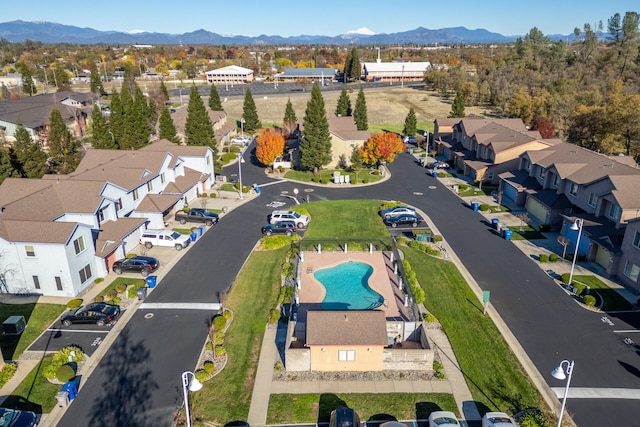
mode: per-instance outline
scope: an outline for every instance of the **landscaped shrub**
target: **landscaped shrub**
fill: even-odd
[[[312,182],[316,183],[320,182],[320,178],[321,180],[320,176],[315,176],[311,178]]]
[[[441,235],[433,235],[433,239],[432,237],[433,242],[441,242],[443,239]]]
[[[107,298],[111,298],[116,297],[117,293],[115,289],[111,289],[107,291],[106,296]]]
[[[291,262],[287,262],[283,264],[283,270],[282,274],[286,277],[293,277],[295,269],[295,265]]]
[[[270,312],[268,320],[269,325],[270,324],[276,324],[279,320],[281,316],[281,314],[280,310],[276,309],[271,309]]]
[[[217,316],[213,318],[213,325],[216,330],[220,331],[224,329],[226,325],[227,320],[222,316]]]
[[[397,244],[400,245],[408,245],[409,240],[406,237],[402,236],[398,236],[396,239]]]
[[[418,285],[416,285],[411,287],[412,291],[414,295],[415,301],[418,304],[423,304],[425,301],[425,294],[423,288]]]
[[[588,306],[592,307],[595,306],[596,302],[596,298],[594,296],[590,295],[585,295],[583,298],[583,303]]]
[[[549,256],[546,254],[540,254],[539,256],[539,260],[541,263],[545,263],[549,261]]]
[[[75,378],[76,374],[75,370],[69,363],[62,365],[57,369],[56,374],[56,378],[61,382],[65,383]]]
[[[217,331],[215,335],[215,340],[214,344],[216,345],[220,345],[224,343],[225,335],[226,334],[222,331]]]
[[[465,184],[461,184],[460,186],[459,184],[459,190],[460,192],[464,192],[468,190],[470,188],[469,185]]]
[[[209,197],[208,196],[208,194],[206,193],[202,193],[200,196],[200,197],[205,198]]]
[[[215,369],[215,365],[213,361],[205,361],[203,365],[204,370],[208,373],[210,374],[214,373]]]
[[[442,255],[441,251],[434,248],[430,246],[428,246],[426,252],[429,255],[436,257],[441,257]]]
[[[549,255],[549,261],[552,262],[557,262],[559,260],[559,256],[557,254],[553,253],[554,254]]]
[[[74,362],[77,364],[83,361],[84,355],[80,348],[73,346],[68,346],[63,348],[53,355],[51,360],[48,365],[43,368],[43,375],[47,378],[52,379],[56,377],[57,371],[59,367],[65,364],[69,363],[69,361]]]
[[[120,304],[121,300],[122,299],[116,296],[109,300],[109,304],[113,305],[117,305]]]
[[[293,287],[291,286],[282,286],[280,289],[278,297],[278,304],[282,305],[283,304],[288,304],[292,302],[293,291]]]
[[[207,341],[205,345],[205,350],[211,351],[212,349],[213,351],[213,343],[211,341]]]
[[[203,382],[207,381],[208,380],[210,375],[206,370],[202,369],[201,370],[197,370],[194,374],[194,376],[198,381]]]
[[[95,284],[98,284],[103,282],[104,280],[104,278],[96,278],[94,281]]]
[[[223,312],[223,317],[228,320],[232,318],[232,314],[231,310],[225,309]]]
[[[83,301],[82,299],[78,298],[77,299],[73,299],[68,302],[67,304],[67,308],[77,308],[81,306]]]
[[[479,206],[479,210],[485,212],[489,210],[489,205],[487,204],[482,204]]]
[[[217,356],[224,356],[226,353],[226,348],[222,345],[217,345],[214,350],[214,354]]]
[[[561,279],[563,283],[568,284],[569,284],[570,277],[570,273],[564,273],[561,275]]]
[[[118,283],[120,284],[116,285],[115,289],[117,293],[123,293],[126,289],[126,284],[122,283]]]
[[[99,295],[95,297],[94,297],[93,301],[99,303],[104,302],[104,297],[100,295]]]
[[[217,194],[215,193],[211,193],[209,197],[212,198],[216,198],[217,196]]]
[[[319,181],[323,184],[327,184],[329,183],[329,179],[327,178],[321,178],[321,181]]]
[[[16,364],[12,363],[6,363],[0,371],[0,388],[1,388],[12,378],[15,373],[17,369],[17,368]]]
[[[533,410],[527,412],[520,416],[519,420],[519,425],[522,427],[551,427],[553,424],[549,415],[544,413],[539,410]]]
[[[432,314],[431,313],[427,313],[427,314],[425,317],[425,321],[428,323],[435,323],[437,322],[437,318]]]
[[[368,184],[369,182],[369,178],[364,178],[362,181],[363,184]]]
[[[443,364],[439,361],[438,360],[434,360],[433,363],[433,369],[436,370],[443,370],[444,368]]]
[[[300,240],[300,236],[298,234],[294,234],[294,235],[290,237],[285,235],[278,235],[266,236],[262,238],[261,244],[260,248],[266,250],[277,249],[289,245],[293,242]]]

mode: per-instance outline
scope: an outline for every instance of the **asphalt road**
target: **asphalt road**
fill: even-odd
[[[622,342],[622,337],[613,330],[634,329],[640,327],[640,315],[607,313],[614,326],[602,322],[601,315],[581,309],[531,260],[495,233],[480,214],[471,210],[456,196],[418,166],[408,154],[402,154],[390,167],[393,178],[381,184],[365,187],[347,186],[337,189],[287,182],[261,187],[261,196],[229,213],[213,229],[206,233],[161,282],[145,301],[150,303],[169,302],[218,302],[219,294],[228,290],[260,235],[260,228],[271,209],[267,204],[276,201],[292,204],[281,192],[291,195],[298,188],[300,201],[308,195],[310,201],[329,199],[394,199],[416,206],[428,215],[482,289],[491,291],[491,301],[550,386],[563,387],[564,383],[553,379],[549,373],[563,359],[575,359],[575,367],[571,387],[640,388],[640,353]],[[206,336],[207,324],[213,313],[199,310],[165,309],[138,311],[124,329],[58,425],[63,426],[94,425],[171,426],[175,412],[182,405],[181,373],[194,368]],[[567,408],[579,426],[636,425],[638,402],[634,400],[568,399]],[[248,161],[243,166],[243,183],[269,183],[259,167]]]

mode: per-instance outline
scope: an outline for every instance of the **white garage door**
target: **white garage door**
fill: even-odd
[[[597,251],[596,255],[595,262],[600,265],[604,268],[607,269],[609,266],[609,262],[611,257],[611,253],[607,250],[600,246],[599,245]]]
[[[544,224],[546,223],[547,219],[547,208],[539,202],[530,197],[527,199],[526,208],[529,214],[533,216],[539,221]]]

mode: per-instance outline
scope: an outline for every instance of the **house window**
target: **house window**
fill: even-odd
[[[544,179],[546,175],[546,170],[540,166],[538,174],[539,178],[540,178]]]
[[[139,194],[138,189],[134,189],[133,194],[133,199],[134,201],[138,200],[139,196]]]
[[[35,289],[41,289],[41,288],[38,276],[33,275],[32,278],[34,283]]]
[[[148,181],[147,184],[147,189],[148,191],[152,191],[153,189],[153,183],[152,181]]]
[[[99,210],[97,215],[98,219],[98,222],[101,223],[105,220],[105,217],[104,212],[105,208]]]
[[[209,165],[210,163],[210,157],[208,156],[206,156],[206,164]]]
[[[528,159],[523,159],[522,164],[522,168],[525,170],[529,171],[530,169],[530,161],[529,163]]]
[[[624,273],[625,276],[630,279],[634,282],[637,282],[640,272],[640,267],[634,264],[627,260],[625,264]]]
[[[491,173],[488,173],[486,177],[487,180],[492,180],[494,179],[494,175],[492,171]]]
[[[552,182],[553,187],[557,187],[559,183],[560,180],[559,175],[555,174],[553,180],[553,184]]]
[[[77,255],[85,250],[85,247],[84,236],[80,236],[78,239],[74,240],[74,244],[75,254]]]
[[[633,242],[632,244],[635,248],[640,249],[640,231],[636,231],[634,235]]]
[[[160,175],[161,181],[161,183],[164,184],[165,182],[165,174],[164,172]]]
[[[120,198],[115,201],[116,210],[119,211],[123,208],[123,203],[121,198]]]
[[[62,291],[63,289],[63,287],[61,277],[57,276],[55,278],[56,286],[57,290]]]
[[[339,361],[355,361],[355,350],[339,350]]]
[[[35,257],[35,251],[33,246],[29,245],[25,245],[25,250],[27,258],[28,257]]]
[[[90,265],[86,265],[84,268],[79,271],[79,275],[80,277],[81,283],[84,283],[91,278],[91,274],[92,276]]]
[[[608,217],[614,220],[618,220],[620,217],[621,210],[619,206],[615,204],[613,204],[610,206],[609,213]]]
[[[593,193],[590,193],[588,203],[588,205],[592,207],[596,207],[598,199],[598,196]]]
[[[571,183],[570,189],[569,192],[570,195],[575,197],[577,193],[578,189],[578,185],[575,183]]]

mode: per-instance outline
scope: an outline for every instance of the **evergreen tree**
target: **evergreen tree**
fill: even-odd
[[[168,107],[164,106],[161,110],[159,122],[159,136],[161,139],[165,139],[177,144],[180,141],[177,135],[177,132]]]
[[[349,97],[345,88],[343,88],[341,92],[340,96],[337,102],[337,105],[335,113],[337,117],[338,116],[344,117],[352,115],[352,111],[351,102]]]
[[[98,149],[116,149],[117,147],[115,143],[115,137],[112,137],[109,129],[109,125],[105,119],[100,109],[97,104],[94,104],[91,117],[92,121],[91,127],[92,139],[92,147]]]
[[[14,133],[15,141],[13,144],[13,154],[15,157],[15,163],[14,168],[18,171],[21,176],[29,178],[40,178],[45,174],[46,170],[45,164],[47,156],[37,143],[34,142],[26,128],[18,121],[15,134]]]
[[[354,112],[353,116],[358,130],[368,130],[368,121],[366,101],[363,89],[361,87],[356,100]]]
[[[49,121],[49,133],[47,138],[49,151],[49,157],[48,161],[49,171],[53,173],[66,174],[73,172],[77,166],[80,160],[80,144],[73,136],[67,127],[61,114],[57,109],[52,109]]]
[[[414,109],[412,107],[408,113],[405,120],[403,131],[403,135],[414,136],[417,132],[417,120]]]
[[[243,111],[243,118],[245,121],[244,130],[248,132],[254,132],[260,128],[261,124],[259,120],[257,109],[253,98],[250,89],[247,89],[244,100]]]
[[[451,118],[464,118],[465,116],[464,100],[461,92],[458,92],[455,97],[452,106],[451,111],[448,117]]]
[[[209,105],[209,108],[213,111],[224,111],[219,94],[215,85],[216,84],[212,84],[211,86],[208,105]]]
[[[0,147],[0,184],[7,178],[12,177],[16,177],[20,176],[19,171],[16,170],[14,165],[12,159],[11,149],[5,149]]]
[[[162,97],[162,103],[165,104],[169,101],[169,96],[168,91],[165,85],[163,80],[161,80],[160,87],[160,93]]]
[[[90,69],[90,91],[99,95],[104,93],[104,89],[99,72],[95,64],[91,64]]]
[[[349,80],[359,80],[361,76],[361,65],[357,51],[357,50],[354,46],[347,56],[344,68],[344,72],[346,77],[345,82]]]
[[[109,120],[109,129],[112,133],[114,137],[114,144],[117,149],[121,149],[121,142],[123,138],[125,117],[125,113],[121,98],[117,91],[114,89],[111,95],[110,113]]]
[[[216,150],[216,145],[212,122],[208,114],[204,103],[199,93],[197,88],[194,83],[191,89],[187,113],[187,117],[185,125],[185,136],[187,145],[192,145],[209,146]]]
[[[17,63],[16,68],[20,73],[22,77],[22,89],[23,93],[28,94],[31,96],[37,93],[37,89],[35,83],[33,79],[33,75],[31,71],[28,66],[24,63]]]
[[[290,134],[296,129],[297,125],[297,118],[291,102],[289,97],[286,105],[285,110],[283,121],[283,127],[286,133]]]
[[[301,155],[300,162],[303,167],[313,170],[316,175],[320,168],[328,164],[331,160],[331,140],[324,102],[318,83],[314,83],[311,94],[311,98],[308,102],[304,119],[304,129],[302,138],[300,144],[300,149]]]
[[[356,172],[363,167],[363,159],[362,152],[360,147],[354,147],[350,157],[351,167]]]

